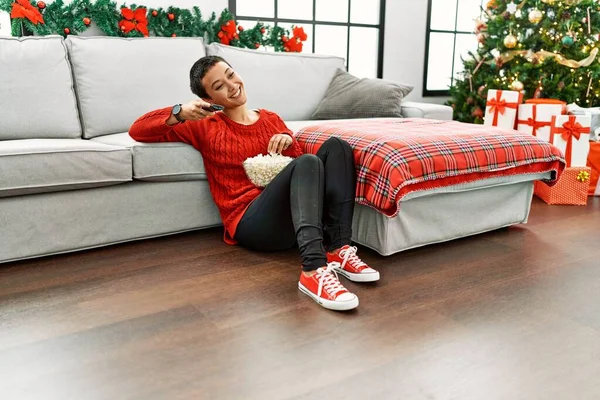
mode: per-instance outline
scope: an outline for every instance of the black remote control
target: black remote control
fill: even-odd
[[[203,107],[204,110],[213,112],[220,111],[221,111],[225,108],[222,106],[217,104],[213,104],[209,106],[211,107]]]

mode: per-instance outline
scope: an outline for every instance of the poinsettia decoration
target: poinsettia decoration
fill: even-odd
[[[302,52],[303,46],[303,42],[307,40],[307,35],[302,27],[293,27],[293,37],[290,39],[284,36],[282,40],[284,44],[285,51],[292,52]]]
[[[218,36],[222,44],[229,45],[232,40],[239,38],[237,32],[237,28],[236,24],[234,20],[229,20],[226,24],[221,26],[221,31],[218,32]]]
[[[39,23],[43,24],[44,22],[43,16],[41,14],[28,0],[16,0],[16,2],[12,3],[12,7],[10,17],[14,19],[15,18],[27,18],[31,22],[36,25]]]
[[[138,8],[134,10],[124,7],[120,9],[123,19],[119,23],[119,27],[123,33],[127,33],[136,30],[143,34],[145,37],[149,36],[148,27],[148,22],[146,14],[147,11],[146,8]]]

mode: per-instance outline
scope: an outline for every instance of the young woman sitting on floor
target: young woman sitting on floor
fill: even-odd
[[[336,310],[351,310],[359,305],[358,297],[349,291],[338,281],[336,272],[355,282],[371,282],[379,279],[379,273],[364,263],[356,254],[356,247],[350,246],[356,177],[353,153],[348,143],[337,138],[328,139],[315,155],[303,153],[292,133],[277,114],[266,110],[248,110],[243,80],[223,58],[214,56],[200,58],[192,67],[190,73],[191,91],[200,98],[185,104],[153,111],[139,118],[130,128],[130,137],[141,142],[183,142],[193,146],[202,154],[211,193],[218,208],[225,228],[225,242],[260,251],[283,251],[298,245],[303,263],[298,288],[325,308]],[[256,187],[247,176],[242,163],[247,159],[268,152],[280,153],[294,158],[264,189]],[[217,113],[207,110],[213,103],[225,108]]]

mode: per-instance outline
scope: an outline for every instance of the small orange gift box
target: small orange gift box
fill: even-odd
[[[587,167],[566,167],[558,181],[552,188],[542,181],[535,181],[534,194],[548,204],[557,205],[587,205],[588,193],[590,185],[591,168]]]

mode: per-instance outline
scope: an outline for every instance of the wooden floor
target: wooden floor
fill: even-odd
[[[203,231],[25,262],[0,265],[0,399],[313,399],[600,399],[600,197],[586,207],[548,206],[535,200],[529,224],[385,257],[363,248],[359,254],[382,273],[382,281],[373,285],[347,284],[360,298],[361,305],[356,312],[336,313],[322,309],[297,290],[299,263],[296,252],[263,255],[223,244],[220,229]]]

